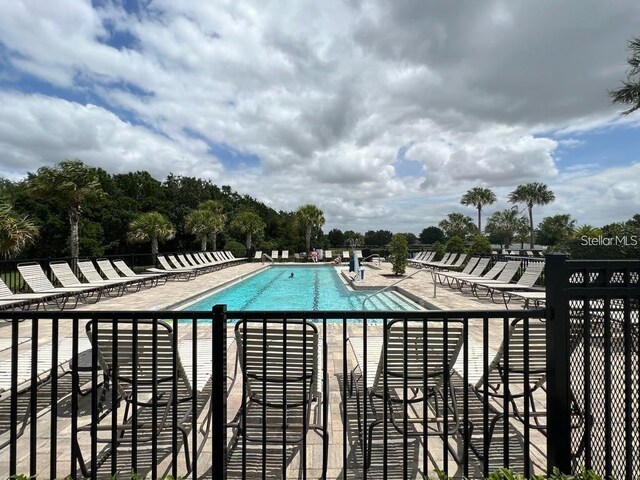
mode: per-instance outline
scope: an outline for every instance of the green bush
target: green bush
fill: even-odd
[[[467,252],[470,254],[476,255],[491,254],[492,250],[491,248],[491,244],[488,238],[482,235],[477,235],[473,237],[473,240]]]
[[[464,242],[460,237],[456,236],[452,236],[448,241],[445,248],[446,251],[452,253],[463,253],[465,250],[465,246]]]
[[[224,250],[229,250],[234,256],[239,257],[245,257],[247,253],[245,245],[239,242],[234,240],[230,240],[225,243]]]
[[[574,475],[570,475],[562,473],[556,468],[553,469],[553,473],[549,476],[545,475],[533,475],[528,478],[524,475],[514,471],[509,468],[502,468],[490,474],[485,480],[603,480],[605,478],[590,470],[586,470],[583,466],[582,469]],[[437,479],[440,480],[453,480],[443,472],[436,469]]]
[[[408,260],[408,243],[406,238],[401,232],[393,235],[389,246],[392,258],[392,271],[397,275],[401,275],[405,273]]]
[[[437,241],[432,245],[433,250],[437,253],[436,254],[433,260],[435,261],[439,261],[440,260],[444,257],[445,253],[445,247],[441,242]]]

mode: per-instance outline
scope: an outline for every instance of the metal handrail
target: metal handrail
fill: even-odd
[[[262,253],[261,258],[261,263],[264,263],[264,259],[265,257],[272,263],[274,263],[274,259],[267,254],[266,253]]]
[[[362,262],[364,262],[369,259],[372,258],[378,258],[378,265],[380,262],[380,258],[383,258],[378,254],[372,254],[365,258],[363,258]]]
[[[364,310],[366,301],[370,299],[370,298],[391,288],[402,282],[411,278],[419,273],[423,272],[427,272],[431,273],[433,278],[433,269],[423,268],[425,269],[420,269],[405,277],[404,277],[397,281],[389,285],[384,287],[369,295],[362,301],[362,306]],[[435,280],[434,282],[434,298],[435,296]]]

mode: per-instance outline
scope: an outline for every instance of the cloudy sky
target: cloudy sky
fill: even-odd
[[[640,35],[640,3],[636,0],[609,2],[599,0],[459,1],[390,0],[258,1],[144,0],[0,0],[0,175],[15,180],[40,167],[75,157],[113,173],[147,170],[162,181],[168,173],[203,177],[253,196],[276,209],[293,210],[303,203],[314,203],[325,211],[326,228],[381,229],[418,232],[454,210],[474,216],[474,209],[459,205],[459,198],[468,188],[481,185],[494,189],[500,199],[486,213],[509,207],[505,197],[520,182],[545,181],[558,197],[553,205],[533,209],[536,217],[569,212],[580,223],[603,224],[640,214],[640,114],[620,118],[621,106],[611,106],[607,92],[625,78],[628,39]]]

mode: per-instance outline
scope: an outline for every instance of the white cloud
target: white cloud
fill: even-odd
[[[3,115],[0,119],[0,174],[13,177],[72,156],[114,172],[143,169],[162,179],[168,172],[207,177],[259,198],[275,208],[290,210],[310,201],[324,208],[329,227],[418,231],[453,209],[465,212],[458,199],[466,189],[479,184],[494,188],[503,197],[520,182],[543,181],[556,186],[559,206],[594,224],[606,209],[625,213],[636,185],[632,176],[622,180],[613,169],[595,171],[592,165],[572,165],[568,172],[555,154],[561,145],[565,156],[576,143],[573,138],[549,138],[622,125],[637,128],[639,119],[619,118],[606,94],[624,75],[624,47],[640,19],[640,5],[630,0],[607,4],[593,0],[514,3],[501,0],[448,2],[345,2],[337,0],[275,4],[266,9],[260,2],[212,2],[159,0],[129,15],[117,1],[94,8],[89,0],[20,0],[0,3],[0,61],[11,67],[0,76],[11,88],[0,87]],[[260,166],[225,170],[220,161],[208,152],[208,144],[223,144],[236,151],[259,156]],[[400,148],[406,148],[406,158],[423,164],[426,174],[419,177],[397,176],[396,165]],[[602,207],[585,209],[582,194],[591,183],[602,195]],[[55,87],[64,100],[26,79],[24,88],[13,80],[25,73]],[[129,40],[121,45],[112,43],[113,31]]]

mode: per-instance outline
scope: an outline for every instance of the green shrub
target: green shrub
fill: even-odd
[[[456,236],[452,236],[448,241],[445,248],[446,251],[452,253],[463,253],[465,250],[465,246],[464,242],[460,237]]]
[[[437,253],[436,254],[433,260],[435,261],[439,261],[440,260],[444,257],[445,253],[445,247],[441,242],[437,241],[432,245],[433,250]]]
[[[401,232],[393,235],[389,246],[392,258],[392,271],[397,275],[401,275],[405,273],[408,260],[408,243],[406,238]]]
[[[247,253],[245,245],[239,242],[234,240],[230,240],[225,243],[224,250],[229,250],[234,256],[239,257],[245,257]]]
[[[557,468],[554,468],[552,474],[548,476],[543,474],[541,475],[533,475],[528,478],[524,475],[514,471],[509,468],[502,468],[490,474],[485,480],[603,480],[605,478],[590,470],[586,470],[583,466],[582,469],[574,475],[569,475],[561,473]],[[440,470],[436,470],[437,479],[440,480],[454,480],[453,479]]]
[[[470,254],[476,255],[491,254],[492,250],[491,248],[491,244],[488,238],[482,235],[477,235],[473,237],[473,240],[467,252]]]

